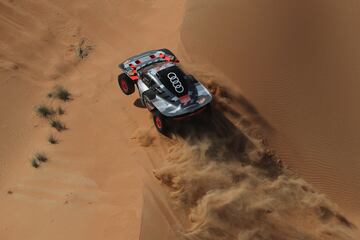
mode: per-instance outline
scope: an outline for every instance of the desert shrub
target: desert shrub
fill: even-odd
[[[66,130],[66,126],[59,120],[54,119],[50,119],[49,124],[50,122],[51,127],[55,128],[56,130],[60,132],[64,130]]]
[[[35,158],[33,158],[31,162],[31,163],[34,168],[38,168],[40,166],[40,162]]]
[[[40,162],[45,162],[49,159],[48,158],[44,153],[36,153],[35,155],[35,159],[36,159]]]
[[[48,142],[51,144],[58,144],[59,141],[58,140],[53,134],[50,134],[48,137]]]
[[[48,157],[43,153],[36,153],[33,157],[31,161],[31,165],[35,168],[36,168],[40,167],[41,163],[41,162],[45,162],[48,161]]]
[[[57,112],[60,116],[61,115],[65,114],[65,110],[61,107],[59,107],[57,108]]]
[[[35,110],[38,115],[38,116],[42,117],[47,118],[53,115],[55,112],[52,108],[45,105],[40,105],[38,106],[37,106]]]
[[[54,90],[47,95],[48,97],[53,98],[57,98],[64,101],[69,101],[71,98],[71,93],[66,89],[62,86],[56,86]]]
[[[83,60],[84,59],[88,56],[91,50],[93,50],[93,46],[89,45],[86,40],[87,39],[81,39],[78,45],[75,50],[75,53],[77,57]]]

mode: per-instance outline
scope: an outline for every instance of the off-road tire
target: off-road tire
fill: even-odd
[[[127,95],[131,95],[135,90],[135,85],[134,81],[129,78],[125,73],[123,73],[118,76],[118,83],[120,88],[126,96]]]
[[[166,136],[169,136],[169,132],[170,128],[169,127],[168,122],[165,116],[161,114],[158,110],[154,110],[156,111],[153,111],[153,121],[156,128],[160,133]]]

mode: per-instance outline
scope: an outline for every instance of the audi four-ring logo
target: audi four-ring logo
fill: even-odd
[[[167,74],[167,76],[172,84],[174,88],[177,93],[182,93],[184,90],[184,88],[178,77],[174,72],[171,72]]]

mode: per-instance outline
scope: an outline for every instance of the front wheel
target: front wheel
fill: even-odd
[[[166,122],[166,117],[161,114],[158,110],[155,110],[153,113],[153,121],[156,128],[159,132],[166,136],[168,136],[169,131],[169,127],[167,121]]]
[[[134,93],[135,89],[135,85],[133,81],[124,73],[123,73],[118,76],[118,82],[121,89],[125,95],[129,95],[133,93]]]

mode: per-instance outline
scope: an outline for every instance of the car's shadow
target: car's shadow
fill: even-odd
[[[142,102],[140,98],[138,98],[134,101],[133,105],[139,108],[146,108],[146,107]]]

